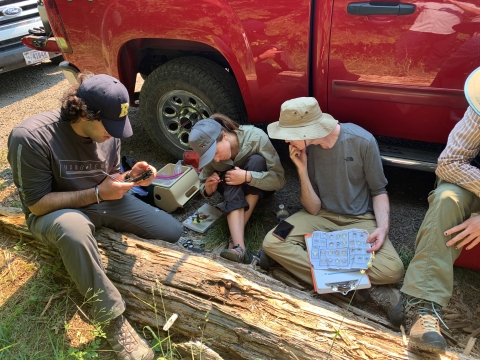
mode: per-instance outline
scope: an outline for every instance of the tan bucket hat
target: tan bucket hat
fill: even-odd
[[[312,97],[301,97],[286,101],[281,105],[281,109],[279,121],[269,124],[267,128],[269,137],[274,139],[293,140],[303,140],[321,138],[325,137],[332,132],[338,123],[331,115],[322,112],[316,99]]]

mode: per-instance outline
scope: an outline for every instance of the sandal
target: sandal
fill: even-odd
[[[243,263],[245,258],[245,252],[243,248],[238,244],[231,249],[225,249],[221,251],[220,256],[225,259],[239,263]]]

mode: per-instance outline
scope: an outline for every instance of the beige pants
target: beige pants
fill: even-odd
[[[444,244],[456,234],[444,237],[443,232],[461,223],[470,217],[472,212],[480,212],[480,198],[474,194],[454,184],[438,179],[436,189],[430,193],[428,200],[429,208],[417,235],[415,255],[409,265],[401,291],[411,296],[422,299],[432,301],[442,306],[447,306],[453,291],[453,264],[463,250],[452,247],[448,247]]]
[[[368,214],[356,216],[339,215],[323,210],[317,215],[312,215],[303,210],[286,219],[295,227],[285,241],[282,241],[272,235],[273,228],[266,236],[263,243],[263,251],[268,255],[300,279],[308,283],[312,284],[312,278],[309,261],[304,238],[304,235],[311,233],[316,230],[325,231],[333,231],[353,228],[364,229],[371,233],[375,230],[377,226],[374,215]],[[404,273],[404,266],[388,237],[381,248],[376,254],[368,273],[371,283],[376,285],[389,284],[393,284],[399,281],[402,277]]]

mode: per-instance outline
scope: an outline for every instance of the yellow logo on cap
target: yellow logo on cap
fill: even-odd
[[[129,104],[130,103],[123,103],[125,104],[121,104],[121,112],[119,117],[123,117],[127,115],[128,114]]]

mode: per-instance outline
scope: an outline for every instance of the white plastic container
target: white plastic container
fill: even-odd
[[[183,173],[179,176],[171,180],[159,179],[155,178],[152,183],[153,189],[153,197],[156,206],[168,212],[172,212],[182,206],[199,191],[200,181],[197,173],[193,168],[186,166],[182,166]],[[157,172],[157,175],[174,175],[175,164],[169,163]]]

